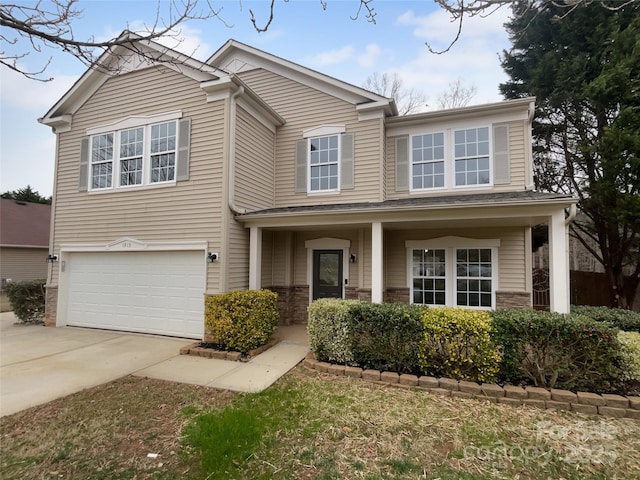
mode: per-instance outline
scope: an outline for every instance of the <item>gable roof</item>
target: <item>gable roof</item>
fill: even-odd
[[[48,248],[49,242],[49,233],[51,217],[51,205],[18,201],[11,199],[6,199],[2,198],[0,201],[0,246]]]
[[[87,70],[58,101],[54,104],[44,116],[37,121],[54,128],[63,127],[70,124],[72,115],[110,78],[115,74],[151,67],[154,59],[167,67],[201,82],[219,79],[226,74],[207,64],[155,42],[147,40],[141,40],[140,36],[132,32],[125,31],[118,37],[118,41],[127,40],[131,41],[132,47],[119,45],[102,54],[92,67]],[[144,56],[135,54],[144,51]],[[107,68],[100,68],[101,64]],[[109,71],[113,65],[113,71]]]
[[[291,79],[298,81],[325,93],[332,95],[357,105],[359,111],[378,110],[383,109],[386,116],[394,116],[398,114],[397,108],[393,99],[385,97],[306,67],[235,40],[230,39],[209,58],[206,63],[219,69],[231,73],[237,73],[262,68]]]

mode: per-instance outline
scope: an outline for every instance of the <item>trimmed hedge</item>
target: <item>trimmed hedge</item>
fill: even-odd
[[[44,318],[45,310],[45,300],[46,296],[45,287],[46,280],[41,280],[25,281],[8,283],[5,287],[6,292],[13,311],[16,317],[23,323],[42,323]]]
[[[622,362],[622,379],[627,382],[640,382],[640,333],[636,332],[630,332],[620,331],[617,336],[618,340],[621,344]]]
[[[420,318],[426,307],[399,303],[381,303],[359,302],[350,305],[350,326],[351,350],[359,366],[366,369],[383,370],[401,373],[419,373],[418,354],[423,328]]]
[[[355,300],[320,299],[311,303],[308,309],[308,319],[307,328],[310,346],[317,359],[337,364],[356,365],[354,356],[351,349],[350,320],[350,304],[359,302]]]
[[[502,381],[515,384],[523,382],[546,388],[557,388],[582,391],[600,392],[615,391],[620,385],[621,363],[620,344],[617,338],[618,330],[606,323],[597,322],[585,316],[572,314],[567,315],[523,309],[515,310],[500,310],[493,312],[494,339],[502,351],[502,361],[500,375]]]
[[[421,367],[424,372],[432,376],[491,383],[495,381],[500,366],[500,356],[491,336],[492,330],[492,321],[490,312],[458,308],[440,307],[442,308],[430,308],[422,313],[422,321],[424,328],[423,340],[420,345],[419,358]]]
[[[207,331],[214,343],[218,344],[227,349],[245,353],[266,344],[274,331],[278,321],[277,294],[267,290],[243,290],[205,297],[205,322]]]
[[[584,315],[598,322],[607,322],[624,331],[629,331],[640,332],[640,312],[635,312],[630,310],[620,309],[615,309],[602,306],[577,306],[571,305],[571,312],[577,314]]]

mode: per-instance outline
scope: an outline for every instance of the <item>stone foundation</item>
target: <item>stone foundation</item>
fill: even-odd
[[[58,290],[58,286],[53,286],[46,285],[45,306],[45,315],[44,322],[45,326],[55,327],[57,319],[57,308]]]
[[[532,308],[532,301],[530,292],[519,292],[497,291],[496,294],[496,308]]]
[[[392,287],[386,289],[384,293],[384,302],[391,303],[410,303],[410,289],[405,287]]]
[[[272,286],[264,288],[272,291],[278,295],[279,325],[303,324],[307,324],[307,308],[309,304],[309,287],[306,285],[298,286]]]
[[[345,299],[357,300],[366,301],[371,301],[371,289],[365,289],[351,286],[347,286],[345,289]]]

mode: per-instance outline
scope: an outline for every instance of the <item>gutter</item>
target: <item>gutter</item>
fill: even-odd
[[[565,226],[569,226],[575,219],[577,214],[577,210],[576,203],[572,203],[570,206],[569,215],[565,220]]]

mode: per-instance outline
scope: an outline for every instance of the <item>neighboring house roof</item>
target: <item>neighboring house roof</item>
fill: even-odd
[[[51,205],[18,201],[4,198],[0,200],[0,246],[24,247],[35,248],[48,248],[49,242],[49,235],[51,215]]]
[[[333,204],[324,204],[273,208],[250,212],[237,216],[239,220],[258,218],[265,218],[293,214],[336,213],[387,212],[415,210],[469,207],[489,207],[545,204],[566,204],[566,206],[577,203],[577,199],[570,196],[526,190],[524,191],[488,193],[444,195],[424,197],[416,197],[388,200],[380,202],[360,202]]]
[[[303,66],[235,40],[230,39],[209,58],[206,63],[221,70],[232,73],[239,73],[260,68],[265,68],[284,77],[295,79],[306,85],[353,103],[359,106],[358,110],[362,112],[372,109],[383,109],[387,116],[397,116],[398,112],[394,100]]]

